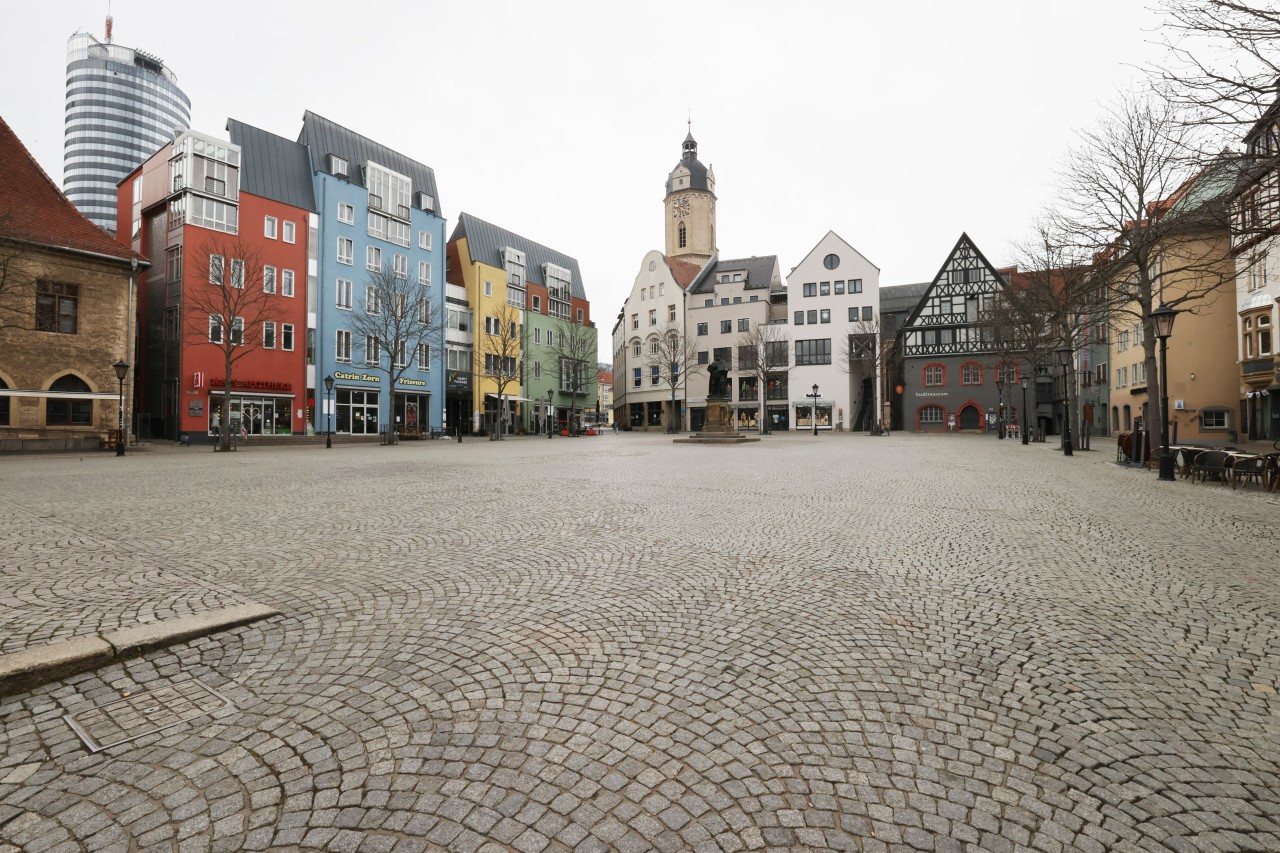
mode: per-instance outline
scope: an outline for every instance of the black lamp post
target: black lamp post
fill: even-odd
[[[547,435],[549,440],[553,438],[553,431],[555,425],[553,403],[554,388],[549,388],[548,393]]]
[[[1027,379],[1025,375],[1020,380],[1022,391],[1022,444],[1025,445],[1029,444],[1026,397]]]
[[[124,415],[123,392],[123,383],[129,369],[129,364],[123,361],[119,361],[113,364],[114,371],[119,381],[119,395],[118,438],[116,452],[117,457],[125,456],[124,439]]]
[[[333,408],[332,399],[332,391],[334,383],[334,378],[331,374],[323,379],[325,387],[327,402],[326,408],[327,413],[326,448],[332,448],[332,412]]]
[[[997,421],[998,435],[998,439],[1002,440],[1005,438],[1004,431],[1004,400],[1003,393],[1005,385],[1005,376],[1003,364],[998,370],[996,381],[998,392],[998,416]]]
[[[1071,420],[1069,386],[1070,369],[1072,361],[1072,350],[1065,346],[1056,350],[1056,354],[1063,373],[1064,408],[1063,449],[1064,456],[1073,456],[1073,448],[1071,434]]]
[[[1160,342],[1160,382],[1162,425],[1162,449],[1159,464],[1159,480],[1174,481],[1174,461],[1169,448],[1169,421],[1167,367],[1167,340],[1171,335],[1174,322],[1178,311],[1169,307],[1162,302],[1158,308],[1151,312],[1151,319],[1155,327],[1155,333]]]
[[[812,393],[805,396],[813,399],[811,410],[812,435],[816,437],[817,431],[817,404],[820,397],[818,384],[812,385]]]

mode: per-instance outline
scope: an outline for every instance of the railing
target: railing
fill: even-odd
[[[1274,370],[1274,362],[1272,358],[1245,360],[1241,365],[1241,369],[1242,375],[1268,373]]]

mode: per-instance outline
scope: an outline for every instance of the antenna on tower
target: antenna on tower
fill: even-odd
[[[105,23],[105,40],[109,45],[112,41],[113,19],[111,13],[111,7],[110,0],[108,0],[108,11]]]

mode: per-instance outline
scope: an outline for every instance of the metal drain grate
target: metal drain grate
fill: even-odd
[[[172,727],[233,705],[227,698],[198,680],[191,680],[145,692],[72,714],[64,715],[64,719],[93,753]]]

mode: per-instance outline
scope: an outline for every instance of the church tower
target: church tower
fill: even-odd
[[[667,180],[664,207],[666,223],[665,253],[667,257],[703,265],[716,253],[715,186],[714,171],[701,163],[697,156],[697,145],[690,128],[682,147],[681,160],[670,173]]]

